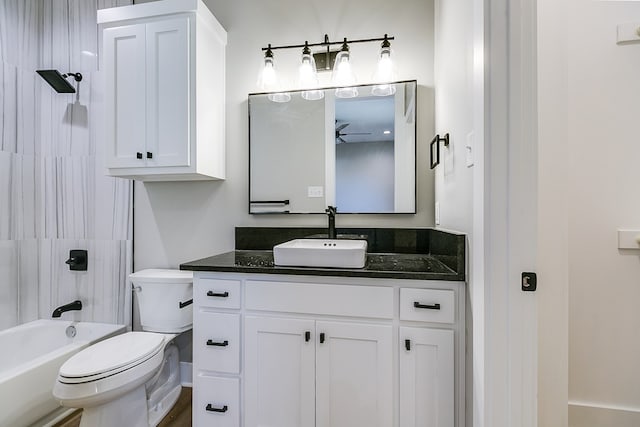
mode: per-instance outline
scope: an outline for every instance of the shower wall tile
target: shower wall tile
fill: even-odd
[[[34,156],[23,156],[5,152],[0,152],[0,240],[13,240],[30,239],[36,237],[36,215],[37,197],[35,187],[38,172],[37,161]]]
[[[40,318],[48,318],[56,307],[78,299],[83,302],[83,309],[79,312],[64,313],[64,317],[70,320],[115,323],[131,323],[131,291],[128,284],[127,275],[131,269],[132,255],[132,241],[47,239],[42,241],[41,251],[39,300],[40,304]],[[88,268],[87,272],[71,271],[65,263],[71,249],[86,249],[88,253]]]
[[[18,107],[17,84],[17,68],[13,65],[3,62],[0,72],[1,93],[2,97],[1,103],[2,107],[2,120],[0,125],[1,149],[3,151],[17,153],[17,115]]]
[[[0,288],[0,330],[14,326],[18,324],[19,314],[18,310],[19,304],[18,295],[20,283],[19,280],[19,270],[18,266],[19,252],[18,241],[0,240],[0,277],[2,281]]]
[[[34,240],[0,240],[0,277],[2,281],[0,288],[0,330],[38,318],[38,241]]]
[[[19,240],[19,323],[24,323],[38,319],[39,308],[40,304],[38,299],[39,279],[40,241],[35,239]]]
[[[40,20],[42,8],[42,0],[1,0],[0,5],[0,61],[25,69],[35,69],[38,57]]]
[[[42,177],[40,183],[43,200],[43,238],[127,240],[131,238],[132,181],[105,176],[102,167],[95,165],[102,161],[94,157],[47,157],[42,160]]]

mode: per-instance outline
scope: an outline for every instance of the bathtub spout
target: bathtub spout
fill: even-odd
[[[65,311],[80,310],[82,309],[82,303],[79,299],[70,303],[61,306],[57,308],[53,311],[52,316],[53,318],[57,318],[61,317],[62,313],[67,312]]]

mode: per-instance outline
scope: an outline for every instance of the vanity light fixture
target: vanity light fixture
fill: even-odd
[[[270,44],[265,53],[263,65],[259,75],[257,84],[262,91],[269,92],[276,92],[267,97],[274,102],[288,102],[291,98],[288,93],[280,92],[281,88],[280,82],[276,70],[273,52]]]
[[[376,96],[388,96],[394,94],[396,90],[395,85],[388,83],[395,81],[397,78],[394,65],[391,56],[391,46],[386,33],[381,47],[376,70],[373,77],[374,82],[379,83],[372,88],[372,94]]]
[[[352,69],[350,59],[349,47],[345,37],[340,51],[337,55],[335,61],[332,74],[332,83],[339,88],[337,88],[335,94],[337,98],[352,98],[358,96],[358,91],[356,87],[353,87],[357,81],[355,74]]]
[[[315,59],[312,55],[307,41],[305,41],[305,45],[302,52],[301,64],[299,68],[299,73],[298,84],[300,88],[304,88],[309,90],[304,90],[301,94],[302,98],[308,100],[318,100],[324,98],[324,91],[317,89],[318,85],[318,79]]]
[[[395,93],[395,86],[388,83],[395,80],[395,73],[391,57],[390,41],[395,39],[386,34],[381,38],[349,40],[345,38],[341,41],[331,41],[325,33],[324,41],[317,43],[307,43],[298,45],[268,46],[262,49],[265,53],[263,64],[258,81],[258,88],[264,92],[274,92],[267,95],[269,99],[275,102],[286,102],[291,99],[289,94],[282,91],[276,71],[273,50],[280,49],[302,48],[302,57],[298,72],[298,87],[301,91],[302,98],[309,100],[315,100],[324,98],[324,92],[318,89],[317,62],[320,66],[319,71],[325,71],[332,70],[332,84],[337,87],[336,92],[336,97],[343,98],[349,98],[358,96],[358,91],[355,87],[357,80],[352,68],[350,45],[355,43],[382,42],[377,70],[374,74],[374,83],[379,83],[372,90],[373,95],[382,96],[387,96]],[[313,53],[311,47],[323,46],[323,51]],[[330,49],[335,45],[341,45],[340,51],[334,51]],[[329,68],[332,62],[334,67]]]

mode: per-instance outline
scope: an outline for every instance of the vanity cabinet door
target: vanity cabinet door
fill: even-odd
[[[401,346],[399,358],[400,378],[400,427],[455,427],[455,421],[454,410],[455,406],[454,383],[454,331],[447,330],[407,327],[400,327],[400,342]]]
[[[245,385],[244,389],[245,427],[271,426],[286,427],[313,427],[315,423],[315,361],[314,320],[260,317],[248,316],[245,319]]]
[[[317,321],[316,326],[316,355],[317,359],[316,372],[316,427],[351,427],[356,426],[379,427],[388,427],[393,425],[392,410],[393,398],[392,327],[388,325],[380,325],[338,322]]]

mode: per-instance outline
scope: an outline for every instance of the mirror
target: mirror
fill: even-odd
[[[337,206],[339,213],[416,213],[416,84],[414,80],[385,85],[390,95],[376,96],[381,86],[372,85],[356,86],[358,96],[351,98],[336,97],[336,88],[322,89],[323,98],[314,100],[304,99],[302,91],[273,94],[249,94],[249,213],[324,213],[326,206]]]

